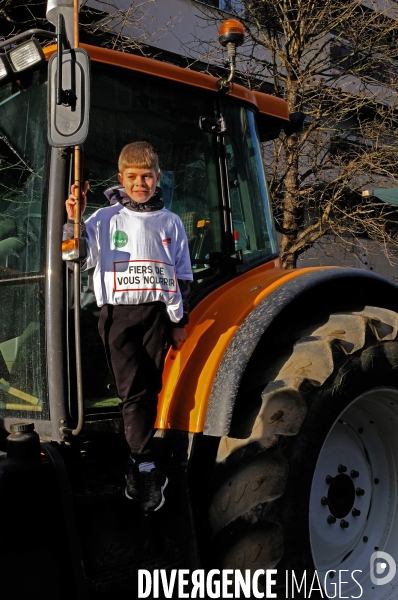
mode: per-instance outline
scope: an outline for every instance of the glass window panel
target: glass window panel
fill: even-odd
[[[47,177],[46,172],[48,151],[46,107],[47,87],[45,79],[40,72],[35,72],[26,79],[26,84],[22,81],[9,83],[0,88],[0,304],[1,308],[0,329],[0,417],[6,417],[48,419],[48,404],[45,375],[46,369],[44,338],[44,265],[45,231],[43,214],[46,208],[47,188]]]
[[[269,199],[254,114],[243,107],[231,103],[224,106],[224,115],[227,131],[225,137],[228,173],[232,210],[235,250],[242,250],[243,255],[244,267],[259,261],[275,253],[277,249]]]
[[[39,72],[35,72],[30,86],[26,88],[14,82],[7,85],[0,89],[0,279],[14,278],[29,273],[43,272],[42,260],[44,245],[43,209],[46,196],[46,179],[44,175],[48,150],[47,139],[46,101],[47,86],[41,79]]]
[[[42,309],[43,304],[43,282],[28,284],[24,283],[16,285],[0,285],[0,304],[3,308],[0,321],[0,416],[8,417],[44,419],[48,417],[48,407],[45,382],[45,368],[44,317]]]
[[[117,183],[117,163],[119,154],[123,146],[133,141],[145,140],[151,143],[158,152],[162,177],[160,182],[166,208],[178,214],[186,226],[191,248],[195,279],[198,285],[206,279],[214,277],[216,272],[204,267],[211,251],[222,251],[222,239],[218,166],[215,135],[203,132],[199,127],[199,116],[214,116],[213,96],[199,91],[193,95],[191,88],[121,70],[109,69],[93,65],[92,92],[92,105],[90,119],[90,133],[85,144],[85,165],[90,178],[91,189],[88,195],[88,205],[85,216],[89,216],[98,208],[107,204],[103,192],[109,186]],[[202,226],[198,228],[197,221],[208,220],[205,235]]]

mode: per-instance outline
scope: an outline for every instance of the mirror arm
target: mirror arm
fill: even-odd
[[[58,16],[57,27],[57,67],[56,98],[56,104],[59,105],[72,106],[75,98],[75,95],[72,90],[62,90],[62,76],[63,54],[63,50],[69,49],[70,45],[65,34],[65,24],[63,15],[59,12]]]

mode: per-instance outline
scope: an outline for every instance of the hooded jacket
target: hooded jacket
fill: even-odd
[[[132,200],[127,194],[122,186],[116,185],[105,190],[104,194],[109,202],[110,206],[114,206],[117,212],[117,206],[121,205],[130,211],[140,214],[140,219],[144,216],[143,213],[154,213],[165,208],[162,199],[162,193],[161,188],[157,187],[155,192],[151,198],[145,203],[138,203]],[[178,288],[181,295],[182,303],[182,318],[177,322],[173,322],[173,326],[182,327],[189,321],[189,310],[188,299],[190,288],[190,279],[178,279]],[[73,238],[73,221],[69,220],[64,226],[63,237],[64,240]],[[86,224],[82,224],[81,229],[82,233],[82,237],[87,237],[87,228]],[[87,258],[82,264],[82,270],[87,269]],[[99,209],[94,215],[87,220],[89,221],[103,209]],[[188,274],[185,267],[185,275],[192,278],[192,273]],[[119,279],[114,272],[116,285]],[[168,213],[179,220],[177,216],[166,211]],[[171,320],[174,321],[174,314]]]

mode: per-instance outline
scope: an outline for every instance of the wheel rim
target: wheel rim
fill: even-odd
[[[339,576],[344,583],[341,589],[342,596],[360,596],[359,584],[363,588],[362,599],[380,600],[398,598],[398,575],[394,576],[390,583],[386,581],[393,568],[387,561],[377,560],[372,570],[374,582],[370,575],[371,556],[377,551],[385,552],[398,560],[398,481],[398,390],[387,388],[378,388],[359,396],[343,411],[332,427],[323,445],[316,465],[311,488],[309,515],[310,539],[313,558],[319,579],[327,593],[332,597],[339,584]],[[387,583],[381,585],[383,578]]]

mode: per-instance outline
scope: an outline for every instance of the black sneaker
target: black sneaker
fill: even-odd
[[[140,501],[139,476],[138,468],[136,462],[135,464],[130,458],[128,461],[127,471],[125,477],[126,481],[125,496],[131,500]]]
[[[155,467],[150,472],[143,471],[139,473],[141,500],[141,508],[144,514],[147,515],[160,509],[165,502],[164,491],[168,483],[168,478],[164,475]]]

